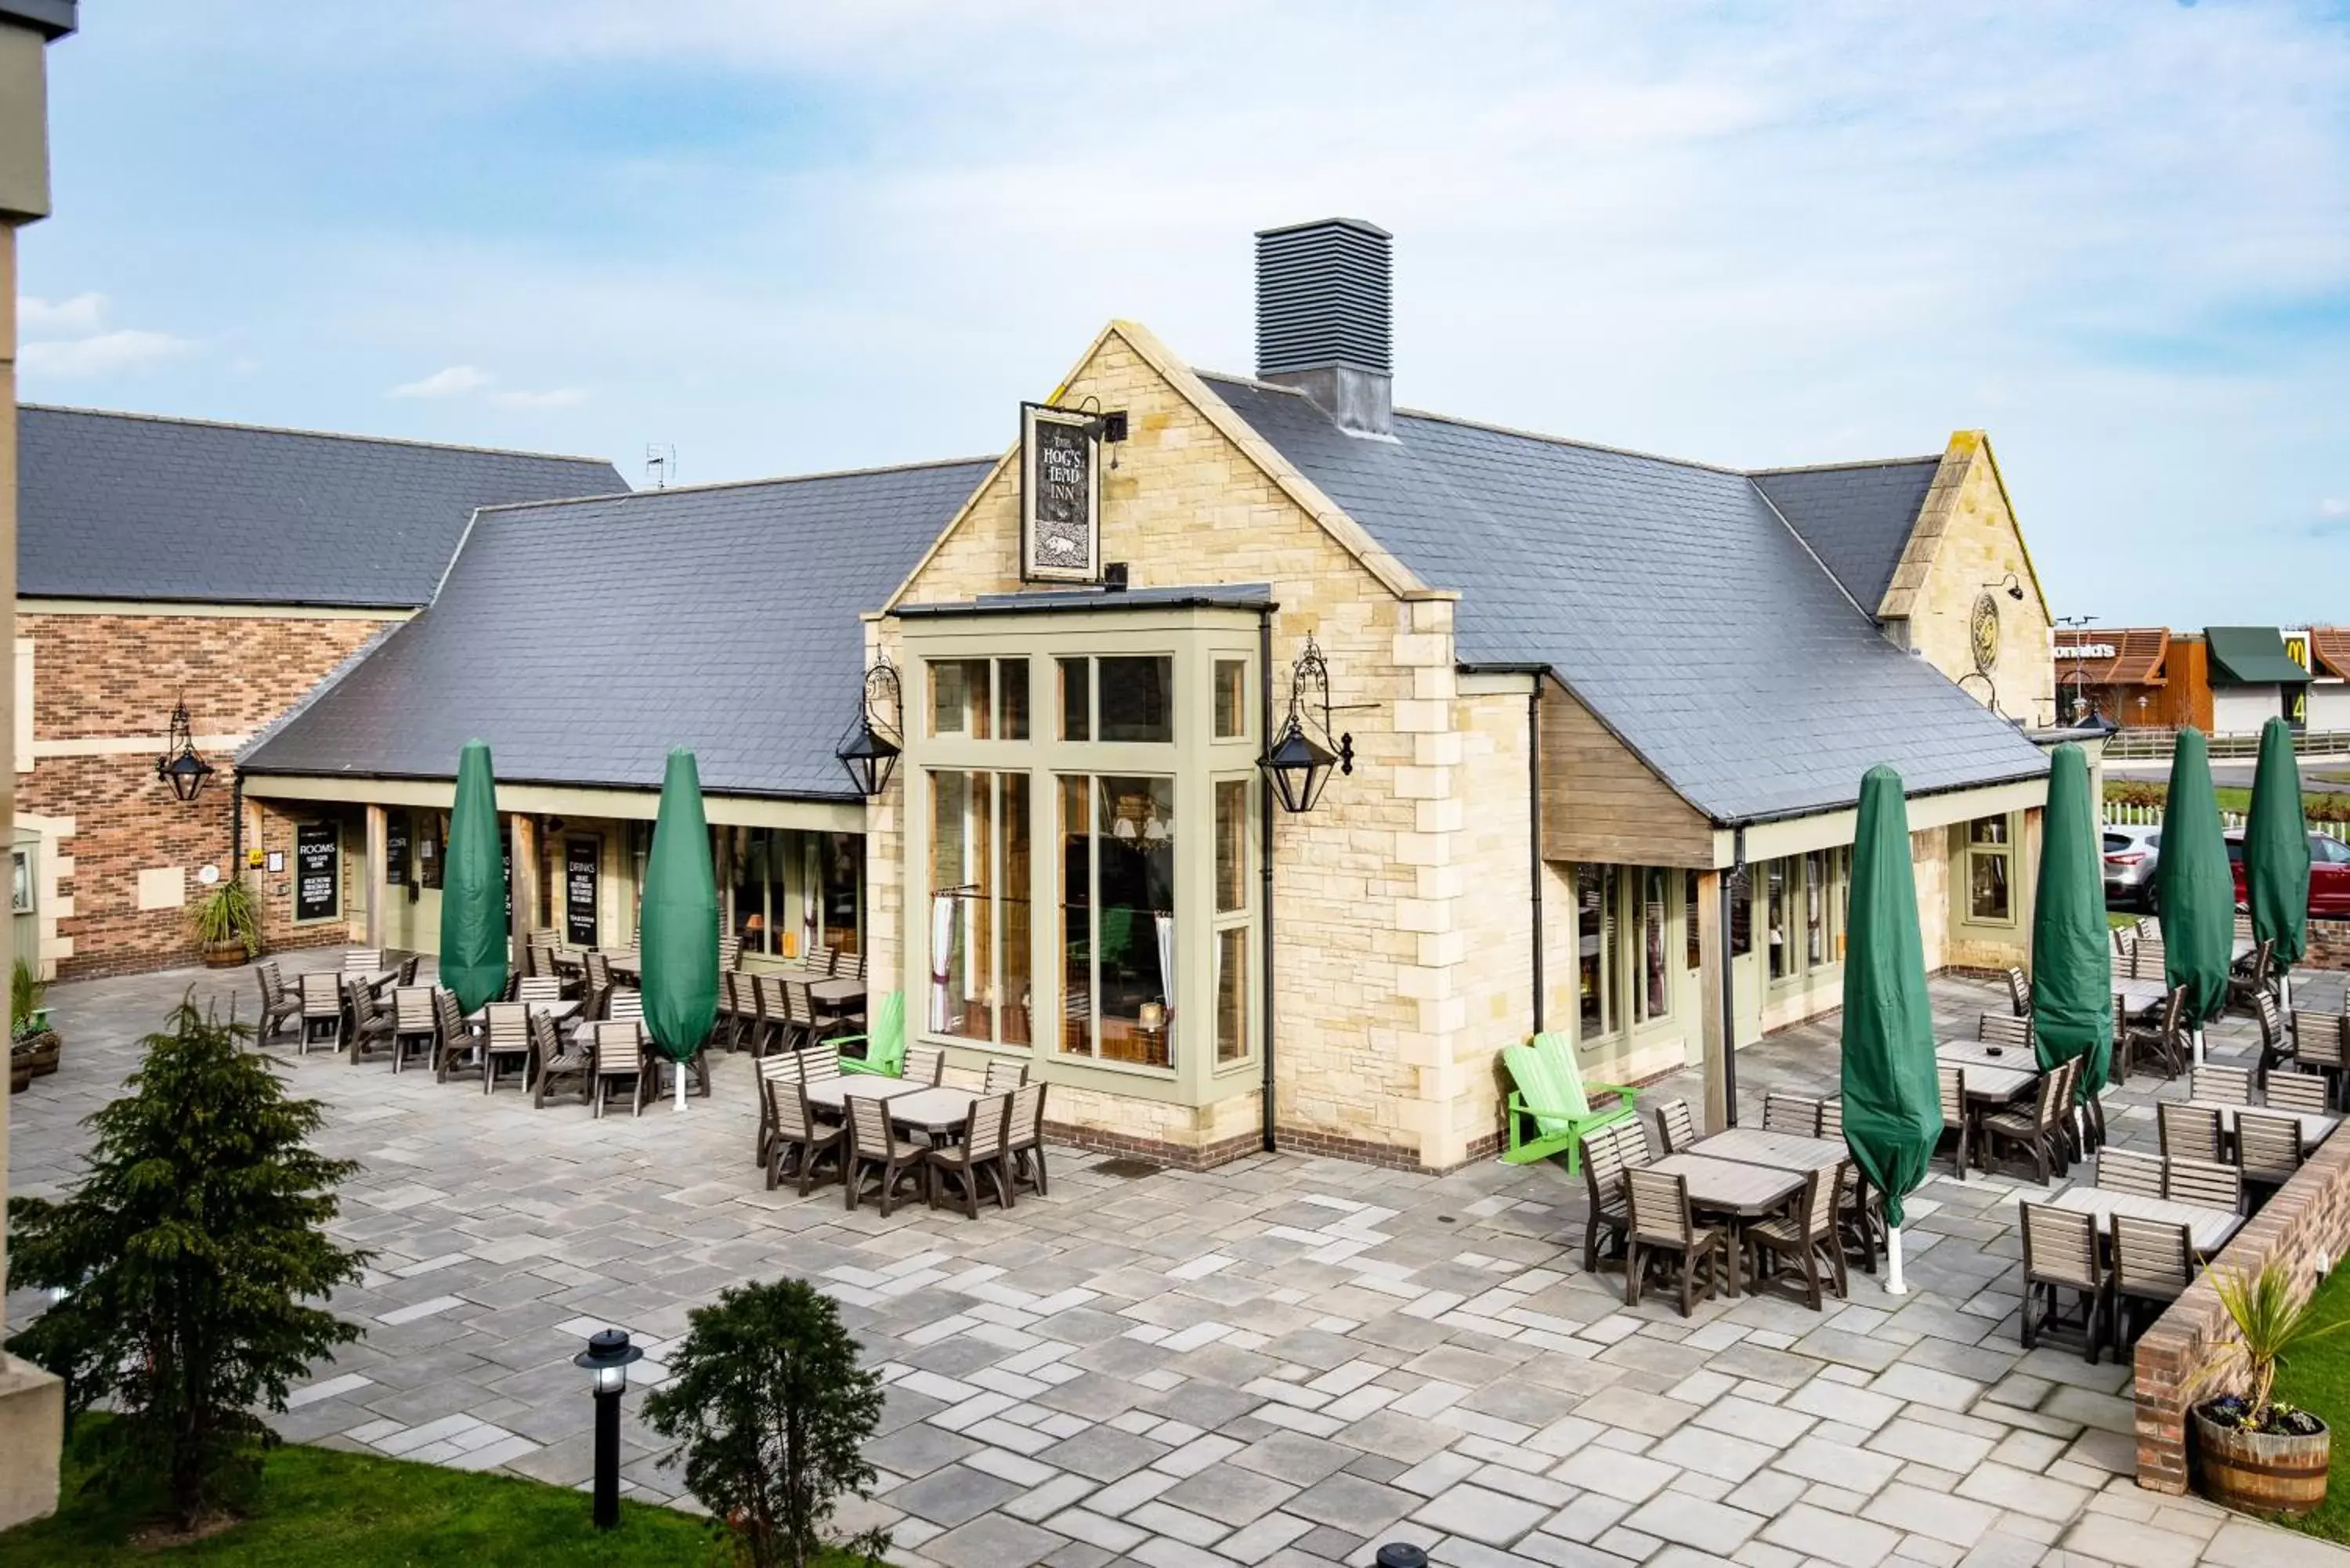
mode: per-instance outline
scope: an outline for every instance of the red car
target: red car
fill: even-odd
[[[2309,836],[2312,859],[2308,910],[2312,917],[2350,918],[2350,846],[2314,832]],[[2241,830],[2230,830],[2224,835],[2238,905],[2242,906],[2247,899]]]

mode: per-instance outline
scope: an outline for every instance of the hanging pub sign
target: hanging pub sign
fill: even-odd
[[[340,912],[339,866],[339,825],[333,823],[298,824],[296,830],[296,870],[295,920],[310,921],[330,919]]]
[[[600,843],[599,838],[573,836],[565,841],[565,876],[566,940],[573,947],[592,948],[598,945],[598,915],[599,894]]]
[[[1021,475],[1022,574],[1026,580],[1089,583],[1100,580],[1098,446],[1095,435],[1099,421],[1091,415],[1035,403],[1022,404]]]

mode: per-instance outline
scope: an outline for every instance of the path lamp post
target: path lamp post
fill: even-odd
[[[629,1366],[643,1357],[643,1350],[632,1345],[625,1330],[604,1329],[590,1336],[587,1349],[576,1355],[574,1364],[591,1372],[596,1409],[594,1443],[593,1522],[598,1530],[610,1530],[619,1524],[619,1421],[621,1397],[627,1387]]]

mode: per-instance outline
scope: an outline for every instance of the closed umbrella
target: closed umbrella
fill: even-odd
[[[677,747],[669,755],[641,902],[640,954],[645,1027],[655,1046],[676,1065],[676,1108],[685,1109],[685,1064],[707,1041],[717,1008],[719,914],[708,829],[693,752]]]
[[[2247,898],[2256,940],[2273,942],[2272,961],[2282,972],[2305,953],[2311,855],[2301,787],[2289,725],[2281,718],[2271,718],[2264,725],[2242,849]]]
[[[1848,943],[1844,977],[1842,1089],[1845,1138],[1863,1174],[1883,1198],[1889,1228],[1887,1291],[1903,1294],[1900,1239],[1905,1197],[1922,1181],[1942,1128],[1932,1026],[1902,783],[1897,771],[1880,763],[1863,778],[1852,859]]]
[[[2076,1057],[2083,1063],[2078,1099],[2090,1105],[2107,1081],[2113,1026],[2112,961],[2102,882],[2100,829],[2092,805],[2087,759],[2079,746],[2067,742],[2054,750],[2043,835],[2032,943],[2033,1039],[2040,1066],[2044,1072]]]
[[[2199,1065],[2203,1059],[2203,1024],[2224,1008],[2233,941],[2233,880],[2224,846],[2203,733],[2190,726],[2180,731],[2176,739],[2157,869],[2157,888],[2166,957],[2166,981],[2171,988],[2187,987],[2186,1015],[2193,1023],[2194,1061]]]
[[[463,746],[442,872],[440,968],[441,982],[453,992],[462,1011],[469,1013],[503,994],[508,976],[507,893],[490,750],[484,742],[472,739]]]

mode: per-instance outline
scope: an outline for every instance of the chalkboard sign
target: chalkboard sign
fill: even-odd
[[[386,829],[386,857],[385,880],[388,886],[403,886],[408,881],[411,853],[411,820],[406,813],[392,813],[388,815]]]
[[[340,826],[333,823],[298,824],[296,830],[296,871],[295,919],[300,922],[330,919],[340,913],[339,859]]]
[[[567,942],[577,947],[598,946],[598,919],[601,843],[599,838],[572,836],[565,841],[565,901]]]
[[[514,929],[514,867],[511,820],[501,817],[499,829],[505,917],[509,933]]]
[[[1098,452],[1087,414],[1030,403],[1022,406],[1023,576],[1033,580],[1093,582],[1100,578],[1099,543]]]

